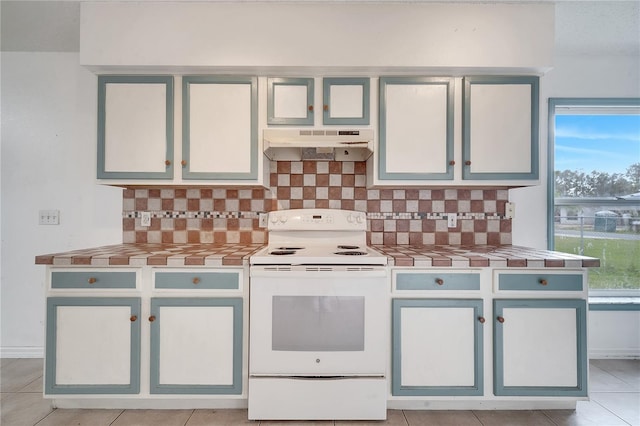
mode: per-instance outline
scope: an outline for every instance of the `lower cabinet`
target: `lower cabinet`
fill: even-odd
[[[392,301],[392,324],[393,340],[392,363],[392,395],[405,396],[436,396],[483,395],[483,327],[484,321],[482,299],[398,299]]]
[[[138,394],[140,389],[140,298],[94,297],[48,297],[47,302],[47,310],[45,394]]]
[[[45,395],[80,394],[140,394],[141,347],[147,344],[141,340],[141,297],[48,297],[47,305]],[[167,298],[151,298],[149,322],[150,332],[150,382],[149,393],[154,394],[213,394],[242,395],[243,325],[243,298],[203,297]]]
[[[150,393],[157,394],[242,394],[242,355],[243,307],[242,298],[151,298],[150,330],[151,334],[150,361]]]
[[[494,393],[498,396],[587,396],[587,366],[586,301],[581,299],[494,299]]]

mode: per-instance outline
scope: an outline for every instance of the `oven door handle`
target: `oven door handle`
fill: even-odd
[[[351,380],[356,379],[376,379],[385,378],[384,373],[379,375],[341,375],[325,376],[303,375],[251,375],[250,378],[270,378],[268,379],[277,378],[282,379],[305,380],[319,380],[323,381],[338,380],[343,380],[347,379]]]

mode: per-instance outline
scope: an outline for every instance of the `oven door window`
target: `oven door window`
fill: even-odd
[[[272,350],[277,351],[363,351],[365,339],[365,299],[361,296],[273,296],[272,303]]]

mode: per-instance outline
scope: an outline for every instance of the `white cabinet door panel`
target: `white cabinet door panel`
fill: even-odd
[[[387,172],[425,173],[429,172],[442,173],[446,171],[446,141],[446,108],[442,108],[446,103],[446,87],[442,86],[408,85],[395,85],[387,88],[387,121],[386,133],[387,141],[393,141],[393,145],[386,151],[387,163]]]
[[[472,173],[488,173],[531,172],[531,90],[529,86],[521,85],[472,85],[471,90],[472,105],[470,122],[471,130],[471,162],[470,169]]]
[[[402,334],[402,384],[408,386],[472,386],[474,382],[474,347],[473,308],[449,308],[445,309],[423,308],[403,309],[401,316],[403,325]]]
[[[251,109],[247,106],[251,105],[251,87],[247,85],[220,84],[199,85],[195,84],[190,86],[190,133],[189,137],[190,149],[190,172],[205,172],[214,171],[222,173],[235,172],[251,172]]]
[[[214,383],[231,385],[233,381],[233,308],[229,306],[223,307],[164,307],[160,307],[162,324],[160,328],[160,383],[179,384],[194,384],[201,385]]]

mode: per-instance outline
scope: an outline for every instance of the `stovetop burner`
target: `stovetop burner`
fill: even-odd
[[[338,245],[337,248],[340,249],[348,250],[357,249],[361,247],[354,245]]]
[[[294,250],[285,250],[277,249],[279,250],[274,250],[268,253],[271,255],[292,255],[296,253],[296,251]]]
[[[357,256],[367,255],[367,253],[362,251],[343,251],[339,252],[335,252],[334,254],[338,255]]]
[[[290,247],[286,246],[288,247],[279,247],[275,248],[275,250],[279,250],[290,251],[300,250],[304,248],[305,247]]]

